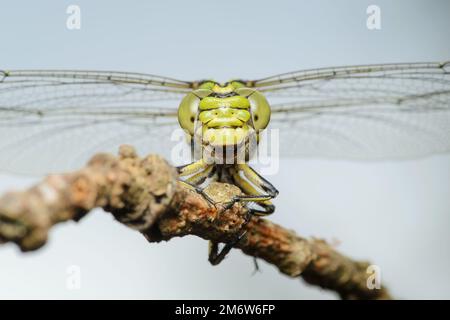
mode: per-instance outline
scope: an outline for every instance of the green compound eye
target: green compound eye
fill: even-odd
[[[259,92],[253,89],[249,88],[239,88],[234,91],[242,96],[245,96],[250,101],[252,118],[255,130],[261,130],[266,128],[270,120],[271,114],[270,106],[268,102],[264,96]]]
[[[198,111],[198,106],[201,99],[192,92],[186,95],[181,102],[178,111],[178,120],[180,125],[183,129],[188,131],[190,135],[194,136],[194,126]]]

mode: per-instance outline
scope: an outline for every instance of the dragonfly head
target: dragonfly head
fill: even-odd
[[[199,134],[203,134],[203,140],[211,144],[220,144],[224,145],[237,144],[242,141],[252,132],[258,133],[268,125],[270,118],[270,107],[265,97],[259,92],[253,88],[249,87],[246,82],[239,80],[234,80],[221,84],[217,82],[208,80],[199,82],[197,88],[191,92],[187,94],[181,102],[178,111],[178,119],[181,126],[184,129],[192,136]]]

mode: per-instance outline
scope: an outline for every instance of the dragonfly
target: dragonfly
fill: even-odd
[[[229,206],[239,201],[248,204],[250,215],[269,215],[276,209],[271,201],[278,193],[277,189],[247,163],[257,149],[262,133],[269,128],[279,129],[279,152],[283,156],[327,157],[366,160],[419,157],[435,153],[444,153],[450,150],[450,62],[403,63],[349,66],[303,70],[252,80],[238,78],[222,83],[212,80],[184,81],[166,77],[140,73],[100,71],[54,70],[22,70],[0,71],[0,171],[30,174],[38,174],[70,170],[76,168],[95,152],[116,150],[120,144],[132,144],[141,152],[151,151],[166,155],[171,151],[170,138],[175,129],[182,128],[188,137],[188,142],[197,155],[188,163],[178,167],[180,182],[212,201],[204,191],[205,185],[215,180],[234,184],[242,190],[242,195],[231,199]],[[218,253],[218,243],[210,243],[209,262],[218,264],[246,232],[242,232]]]

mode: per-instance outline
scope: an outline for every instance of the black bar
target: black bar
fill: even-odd
[[[356,316],[360,319],[368,317],[384,317],[398,311],[402,313],[402,318],[409,314],[416,316],[424,315],[428,318],[434,313],[439,314],[440,309],[448,310],[448,301],[335,301],[259,300],[149,300],[104,301],[69,300],[52,301],[47,300],[43,301],[0,301],[0,310],[4,316],[7,310],[18,316],[23,316],[28,313],[32,316],[37,316],[45,318],[52,317],[62,319],[69,315],[81,320],[90,319],[97,316],[103,320],[106,314],[112,314],[115,319],[161,319],[282,319],[297,319],[308,318],[312,316],[322,317],[329,313],[333,318],[339,315]]]

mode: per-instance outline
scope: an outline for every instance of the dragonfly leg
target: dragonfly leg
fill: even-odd
[[[267,180],[260,175],[252,168],[249,165],[245,164],[239,164],[238,163],[237,168],[242,171],[245,177],[252,183],[263,190],[273,198],[274,198],[278,195],[279,191]]]
[[[180,166],[176,168],[180,177],[183,177],[188,176],[205,169],[209,166],[203,159],[201,159],[197,161],[186,165]]]
[[[253,202],[258,204],[262,209],[249,208],[249,213],[254,215],[263,216],[268,215],[274,212],[275,207],[270,200],[278,195],[278,190],[269,182],[263,178],[247,165],[245,164],[241,164],[234,168],[230,168],[230,173],[234,182],[246,195],[236,196],[227,204],[231,207],[235,202]],[[253,185],[254,185],[266,193],[260,193]],[[244,172],[244,177],[240,176],[240,171]]]
[[[256,273],[261,271],[258,263],[257,258],[256,256],[253,256],[254,267],[254,271],[253,271],[252,275],[255,275]]]
[[[203,160],[199,160],[199,161],[183,166],[177,168],[180,177],[188,177],[184,180],[180,180],[178,181],[187,188],[196,192],[203,196],[209,203],[215,206],[216,202],[200,187],[203,183],[215,173],[215,168],[213,165],[205,163]]]
[[[221,262],[223,261],[223,260],[233,247],[245,236],[246,232],[246,231],[242,233],[239,236],[231,242],[227,243],[225,243],[223,248],[222,248],[219,253],[219,243],[213,241],[209,241],[209,254],[208,261],[213,265],[217,265]]]
[[[186,181],[180,180],[179,179],[179,183],[180,183],[188,189],[189,189],[196,192],[202,196],[208,203],[214,206],[216,206],[217,203],[200,187]]]
[[[233,240],[231,242],[225,243],[224,247],[219,251],[219,243],[213,241],[209,241],[209,251],[208,255],[209,255],[208,259],[211,264],[214,265],[218,265],[226,256],[230,251],[245,235],[247,231],[245,230],[242,232]],[[251,215],[247,215],[243,226],[247,224],[249,222]]]

